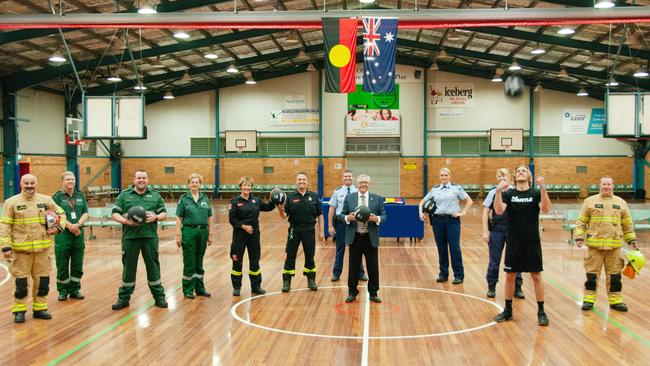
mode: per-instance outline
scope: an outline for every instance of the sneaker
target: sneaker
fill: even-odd
[[[539,325],[542,326],[548,326],[549,324],[549,320],[547,316],[544,312],[542,312],[537,314],[538,322]]]
[[[617,311],[623,312],[627,312],[628,310],[627,306],[623,303],[618,303],[620,304],[616,304],[610,305],[610,308]]]
[[[590,302],[583,302],[582,306],[581,307],[582,310],[587,311],[593,309],[594,304]]]
[[[498,322],[502,322],[507,321],[512,319],[512,311],[508,310],[504,310],[503,312],[497,315],[494,319],[494,321]]]

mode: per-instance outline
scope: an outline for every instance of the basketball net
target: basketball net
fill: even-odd
[[[503,145],[504,149],[504,151],[506,154],[510,154],[512,152],[511,149],[511,145]]]

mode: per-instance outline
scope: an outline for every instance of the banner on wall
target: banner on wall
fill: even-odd
[[[317,124],[319,120],[319,109],[311,109],[305,108],[303,109],[284,109],[271,111],[270,120],[270,124],[278,126],[283,125],[285,126],[292,125]]]
[[[424,78],[421,70],[408,66],[400,65],[395,65],[395,83],[422,83]],[[362,86],[364,81],[364,67],[363,63],[359,63],[355,69],[355,73],[357,88],[358,91],[360,86]]]
[[[376,93],[364,92],[362,86],[358,85],[356,92],[348,94],[348,110],[346,118],[346,136],[349,137],[375,136],[380,137],[400,137],[399,88],[399,84],[396,84],[394,92],[388,93]]]
[[[569,110],[563,110],[563,134],[586,134],[587,132],[591,111],[588,109],[571,109]]]
[[[445,82],[441,83],[428,83],[428,103],[429,107],[438,108],[459,108],[474,107],[475,93],[475,88],[474,83],[460,82]]]
[[[605,122],[605,109],[601,108],[593,108],[591,112],[591,116],[589,122],[588,134],[593,134],[602,135],[604,131],[603,130]]]

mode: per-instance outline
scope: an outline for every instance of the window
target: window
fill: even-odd
[[[299,138],[262,138],[258,139],[257,153],[225,153],[225,138],[220,138],[219,142],[220,156],[227,157],[239,156],[246,157],[262,157],[285,156],[305,156],[305,139],[301,137]],[[191,156],[215,156],[215,138],[191,138]]]
[[[490,151],[489,146],[489,138],[485,136],[479,137],[441,137],[441,149],[442,155],[498,155],[505,153],[501,151]],[[559,155],[559,136],[534,136],[534,155]],[[512,152],[512,154],[527,155],[529,152],[529,136],[523,136],[523,152]]]

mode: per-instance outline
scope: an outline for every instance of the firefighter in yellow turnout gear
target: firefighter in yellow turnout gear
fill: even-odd
[[[584,263],[587,279],[584,292],[582,310],[591,310],[596,300],[598,281],[603,266],[606,274],[607,292],[611,309],[624,312],[628,311],[627,306],[623,303],[621,275],[624,266],[624,262],[620,255],[620,248],[623,242],[627,242],[632,248],[637,249],[636,238],[633,228],[633,221],[625,201],[617,196],[613,195],[613,180],[610,176],[601,177],[599,194],[588,197],[583,204],[576,224],[575,241],[579,248],[585,242],[589,248]]]
[[[51,249],[53,242],[53,235],[62,232],[62,225],[66,224],[65,212],[48,196],[36,192],[37,184],[37,179],[34,175],[26,174],[21,179],[21,193],[10,198],[4,203],[3,213],[0,222],[0,243],[4,257],[12,262],[10,271],[15,279],[14,290],[14,298],[12,309],[15,323],[25,323],[25,313],[27,309],[26,299],[28,294],[28,278],[31,276],[33,282],[32,286],[33,300],[32,307],[34,318],[45,319],[52,319],[51,314],[47,310],[47,296],[49,291],[51,263]],[[54,211],[60,218],[60,226],[46,229],[45,213],[48,209]]]

